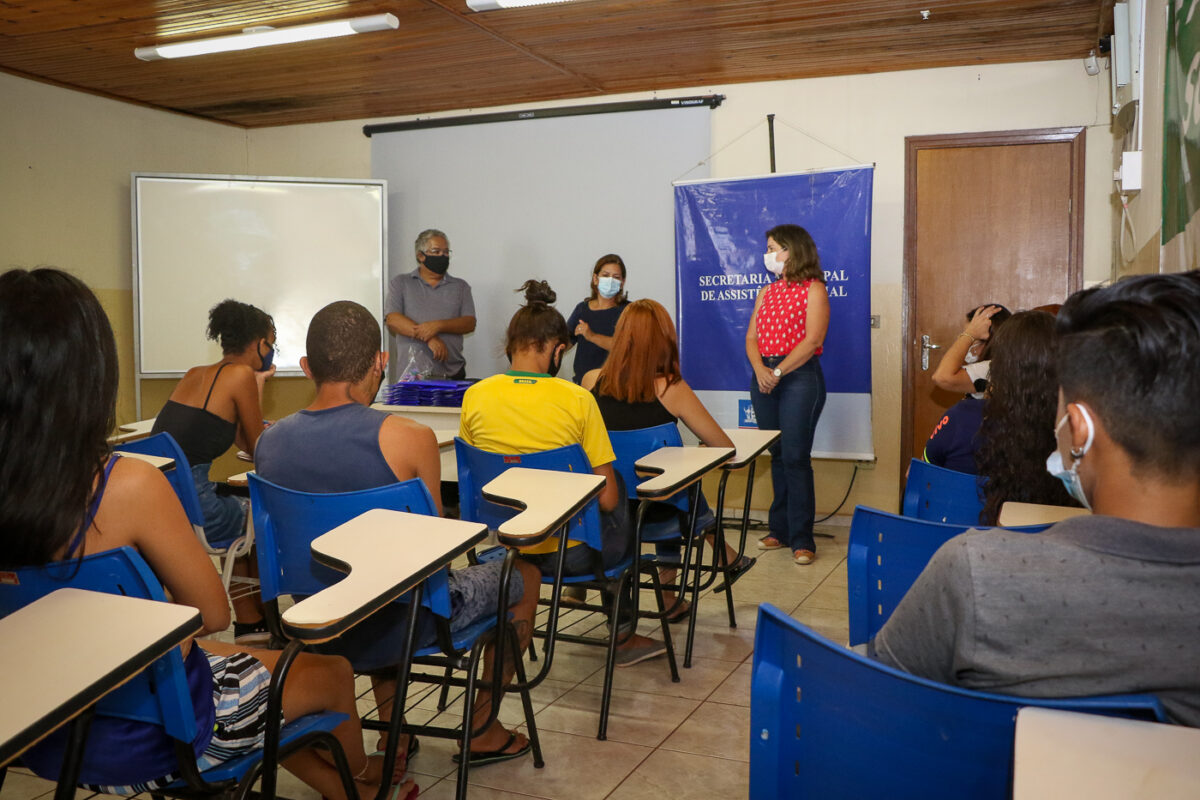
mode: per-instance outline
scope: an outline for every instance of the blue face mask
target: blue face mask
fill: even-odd
[[[604,298],[609,299],[615,296],[621,291],[622,286],[620,278],[604,276],[598,279],[597,288],[598,293]]]
[[[260,358],[261,364],[259,371],[265,372],[271,368],[276,351],[275,347],[269,344],[267,353],[264,356],[261,351],[261,343],[257,349]]]
[[[1077,406],[1088,427],[1088,434],[1083,447],[1077,450],[1072,448],[1071,455],[1074,461],[1069,469],[1065,468],[1061,454],[1057,448],[1049,456],[1046,461],[1046,468],[1048,473],[1061,480],[1069,494],[1089,510],[1092,509],[1083,489],[1078,473],[1078,466],[1081,459],[1089,451],[1094,439],[1094,427],[1086,408],[1082,406]],[[1055,427],[1055,434],[1056,440],[1060,428],[1068,420],[1065,414]]]

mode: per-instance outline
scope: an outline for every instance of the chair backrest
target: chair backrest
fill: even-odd
[[[985,478],[936,466],[917,459],[912,459],[903,497],[902,514],[909,517],[938,522],[971,525],[978,525],[983,507],[982,486]]]
[[[616,457],[614,467],[625,483],[627,498],[638,500],[637,485],[647,479],[637,475],[634,462],[663,447],[672,446],[682,446],[682,440],[677,425],[672,422],[648,428],[623,431],[609,431],[609,438]],[[683,511],[689,510],[689,497],[687,492],[682,491],[666,501]]]
[[[192,525],[203,531],[204,518],[189,462],[179,445],[169,433],[162,432],[143,439],[122,443],[114,447],[115,452],[127,452],[171,458],[175,460],[175,468],[164,473],[179,499]]]
[[[953,524],[927,521],[894,514],[858,505],[852,518],[847,564],[849,624],[849,644],[856,645],[865,643],[882,627],[939,547],[948,540],[968,529],[988,530],[982,526],[965,523]],[[1045,529],[1048,524],[1005,529],[1035,534]]]
[[[436,505],[425,484],[418,478],[367,490],[339,493],[307,493],[281,487],[251,472],[248,478],[263,601],[273,601],[281,595],[312,595],[344,578],[346,574],[317,563],[311,556],[311,542],[319,536],[369,510],[378,508],[436,516]],[[441,616],[450,617],[450,605],[446,569],[426,580],[423,603]]]
[[[130,547],[121,547],[76,559],[14,570],[10,578],[0,581],[0,618],[5,616],[56,590],[68,587],[166,602],[166,598],[160,582],[137,551]],[[190,698],[181,650],[177,647],[98,702],[97,714],[162,725],[171,737],[190,742],[196,733],[195,709]],[[54,631],[46,631],[47,636],[55,635]]]
[[[491,529],[498,529],[499,525],[519,513],[518,509],[490,502],[482,497],[482,487],[509,468],[518,466],[527,468],[592,474],[593,470],[581,446],[574,444],[552,450],[525,454],[500,454],[487,452],[468,444],[456,436],[455,443],[458,474],[460,517],[465,520],[484,523]],[[598,500],[592,499],[569,523],[568,539],[582,542],[597,551],[602,549],[601,529]]]
[[[1008,800],[1011,783],[1015,721],[1019,707],[1033,706],[1165,721],[1162,705],[1151,694],[1067,699],[1031,699],[977,692],[941,684],[900,672],[821,637],[772,605],[760,605],[753,660],[751,712],[750,800],[785,798],[925,798],[934,797]]]

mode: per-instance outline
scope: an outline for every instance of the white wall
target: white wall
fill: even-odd
[[[863,162],[876,163],[873,259],[873,311],[883,321],[873,340],[874,422],[878,467],[859,476],[845,511],[857,502],[894,509],[899,486],[900,324],[903,254],[904,136],[1083,125],[1088,127],[1084,260],[1087,281],[1110,277],[1113,227],[1109,195],[1112,139],[1109,130],[1107,73],[1088,78],[1079,60],[939,69],[831,78],[692,88],[663,95],[722,93],[728,100],[713,113],[713,177],[721,178],[768,173],[766,114],[776,113],[777,169],[792,171]],[[94,286],[117,293],[101,295],[116,325],[129,324],[129,171],[201,172],[370,178],[370,143],[360,130],[368,120],[243,131],[0,75],[0,140],[6,144],[0,159],[0,264],[56,263],[76,270]],[[840,500],[850,476],[848,464],[828,463],[818,465],[818,506],[827,510]],[[600,102],[655,96],[645,93],[596,99]],[[837,147],[841,155],[794,129],[798,128]]]

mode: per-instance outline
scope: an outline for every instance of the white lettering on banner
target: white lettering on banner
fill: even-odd
[[[751,285],[764,285],[771,282],[772,278],[769,274],[736,274],[703,275],[698,278],[698,286]]]
[[[759,290],[755,288],[750,288],[746,289],[727,289],[719,291],[705,291],[701,293],[701,301],[756,300]]]
[[[846,270],[842,269],[841,270],[836,269],[832,270],[824,270],[824,279],[827,284],[831,282],[845,282],[849,280]]]
[[[828,288],[828,297],[848,297],[849,295],[845,286],[836,286]]]

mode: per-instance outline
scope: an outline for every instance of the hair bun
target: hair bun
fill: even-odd
[[[518,291],[523,291],[527,305],[534,305],[539,304],[548,306],[554,303],[557,299],[557,295],[547,282],[531,279],[523,284]]]

